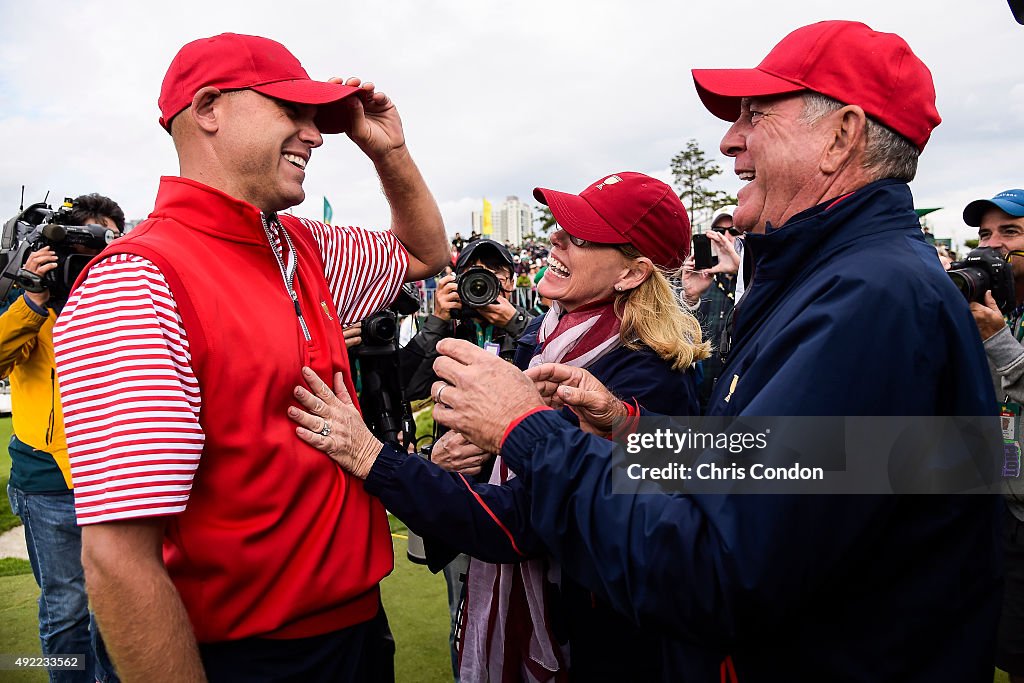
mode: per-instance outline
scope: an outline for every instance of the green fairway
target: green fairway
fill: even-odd
[[[11,435],[11,417],[2,417],[0,421],[0,492],[2,500],[0,504],[0,534],[21,524],[20,520],[11,512],[6,492],[10,471],[11,462],[7,446]]]
[[[392,518],[393,545],[395,552],[395,571],[382,582],[383,601],[397,645],[396,660],[396,681],[439,682],[452,680],[448,641],[449,631],[449,616],[445,580],[442,574],[432,575],[425,567],[411,563],[406,557],[406,528],[397,520]]]
[[[0,653],[37,656],[41,653],[38,635],[38,609],[37,604],[38,588],[31,573],[26,575],[0,577]],[[5,682],[40,681],[48,681],[45,670],[33,671],[0,671],[0,680]]]

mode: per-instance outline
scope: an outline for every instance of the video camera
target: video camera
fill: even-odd
[[[49,291],[52,298],[59,304],[66,300],[76,279],[91,259],[117,237],[117,232],[104,226],[92,224],[81,226],[67,224],[68,216],[73,207],[73,200],[67,197],[59,211],[54,211],[44,201],[33,204],[5,223],[0,234],[0,301],[6,299],[12,285],[33,293]],[[41,276],[23,269],[29,254],[48,246],[57,254],[57,267]],[[94,253],[80,253],[80,248]]]
[[[985,292],[990,290],[997,305],[1004,314],[1009,314],[1015,306],[1015,285],[1011,265],[996,248],[982,247],[973,250],[962,260],[951,263],[948,273],[949,277],[969,302],[975,301],[984,304]]]
[[[410,405],[406,399],[399,369],[398,317],[417,313],[420,307],[420,300],[413,285],[405,284],[390,307],[365,318],[361,323],[361,344],[349,350],[350,364],[354,367],[358,364],[361,381],[360,402],[365,424],[377,438],[405,450],[415,437],[416,428]],[[398,440],[399,431],[404,439]]]

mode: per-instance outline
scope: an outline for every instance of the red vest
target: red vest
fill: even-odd
[[[169,518],[163,546],[164,562],[187,610],[200,643],[254,637],[294,638],[318,635],[368,620],[378,611],[378,582],[393,569],[393,554],[386,514],[379,501],[365,492],[361,481],[345,474],[329,457],[298,440],[287,414],[303,365],[309,365],[331,387],[334,372],[343,371],[350,395],[355,399],[346,350],[319,251],[311,234],[296,218],[280,216],[299,257],[295,287],[312,340],[306,341],[256,207],[187,179],[164,177],[161,181],[155,209],[149,219],[110,246],[99,258],[118,253],[136,254],[153,262],[167,279],[183,321],[202,398],[200,421],[206,441],[185,512]]]

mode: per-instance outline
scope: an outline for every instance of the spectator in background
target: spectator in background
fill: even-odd
[[[1014,278],[1015,307],[1007,316],[999,309],[990,291],[985,293],[985,303],[971,302],[970,307],[982,339],[997,400],[1005,404],[1018,421],[1022,419],[1020,406],[1024,403],[1024,300],[1024,189],[1011,189],[999,193],[992,198],[973,201],[964,208],[963,218],[967,226],[978,227],[979,247],[995,248],[1009,261]],[[1003,535],[1006,572],[996,660],[996,666],[1009,673],[1013,683],[1024,683],[1024,484],[1019,470],[1007,474]]]
[[[50,671],[50,681],[91,682],[97,679],[95,655],[91,644],[89,611],[82,562],[81,531],[76,521],[73,488],[53,346],[53,326],[66,301],[55,300],[48,289],[38,292],[24,291],[0,317],[0,377],[10,377],[13,433],[9,446],[11,469],[7,492],[12,510],[23,522],[32,572],[39,587],[39,633],[43,656],[74,655],[85,656],[84,670]],[[94,223],[119,237],[125,226],[124,212],[113,200],[95,193],[76,197],[68,211],[56,219],[62,224],[80,226]],[[23,269],[42,277],[58,268],[58,255],[48,245],[29,254]],[[60,282],[66,291],[74,283]],[[82,252],[97,254],[99,249]]]
[[[548,269],[546,265],[539,268],[533,279],[533,285],[535,290],[534,305],[530,311],[533,316],[540,316],[546,314],[551,304],[551,300],[544,296],[539,289],[539,284]]]
[[[948,271],[953,260],[946,245],[936,245],[936,251],[941,264],[946,271]]]
[[[930,229],[928,225],[922,225],[922,228],[921,228],[923,236],[926,242],[927,243],[934,246],[935,244],[935,238]]]
[[[699,392],[702,412],[706,406],[723,367],[723,360],[719,346],[722,333],[733,310],[737,278],[737,270],[741,263],[735,249],[736,244],[742,245],[741,231],[733,226],[731,207],[720,211],[713,217],[709,236],[716,248],[719,264],[706,271],[688,274],[685,279],[685,299],[695,305],[699,298],[699,306],[696,315],[701,322],[705,338],[711,342],[713,349],[711,356],[700,362],[702,375]],[[692,258],[688,266],[692,269]]]

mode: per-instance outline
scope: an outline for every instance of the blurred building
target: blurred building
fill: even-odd
[[[472,229],[495,241],[519,244],[523,241],[523,236],[534,232],[533,227],[533,207],[529,204],[523,202],[516,196],[508,196],[503,203],[492,206],[489,201],[484,200],[482,211],[472,211]]]

